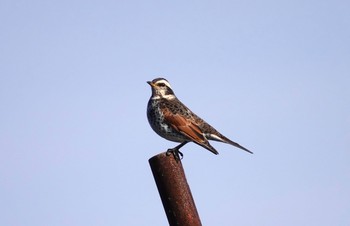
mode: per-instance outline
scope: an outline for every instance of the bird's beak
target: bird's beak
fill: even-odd
[[[150,82],[152,81],[147,81],[148,84],[152,87],[154,87],[154,83]]]

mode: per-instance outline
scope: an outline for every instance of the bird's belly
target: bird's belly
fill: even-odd
[[[147,114],[149,123],[153,130],[160,136],[168,140],[176,142],[180,142],[189,141],[186,137],[174,129],[166,122],[162,113],[158,110],[153,110],[156,108],[148,108]]]
[[[169,125],[165,123],[161,123],[157,126],[154,127],[156,128],[153,128],[156,133],[162,137],[168,140],[176,142],[183,142],[187,140],[186,137],[174,129],[169,126]]]

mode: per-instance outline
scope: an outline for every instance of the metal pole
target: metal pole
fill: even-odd
[[[182,165],[181,161],[176,161],[173,155],[166,156],[166,153],[161,153],[149,159],[149,163],[158,189],[168,221],[170,226],[180,225],[181,226],[200,226],[202,225],[188,184],[185,175]]]

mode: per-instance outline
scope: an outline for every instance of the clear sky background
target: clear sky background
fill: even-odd
[[[217,156],[194,144],[188,144],[183,149],[183,164],[203,225],[280,226],[309,226],[350,225],[350,2],[344,0],[250,1],[47,1],[1,0],[0,5],[0,226],[66,226],[167,225],[167,221],[148,162],[149,158],[177,144],[158,137],[149,127],[146,116],[146,107],[151,91],[146,81],[162,76],[168,79],[177,95],[186,105],[228,137],[253,151],[252,155],[226,144],[211,142],[221,154]]]

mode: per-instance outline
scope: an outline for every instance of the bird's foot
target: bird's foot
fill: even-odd
[[[168,156],[172,154],[174,157],[176,161],[181,161],[181,160],[183,157],[183,153],[178,150],[180,149],[174,148],[170,148],[172,149],[168,149],[166,153],[167,157]]]

